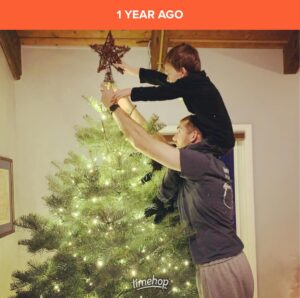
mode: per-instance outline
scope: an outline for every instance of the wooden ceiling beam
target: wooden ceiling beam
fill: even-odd
[[[294,74],[298,72],[299,66],[299,57],[300,53],[299,40],[299,35],[300,35],[299,31],[293,31],[290,36],[289,40],[287,44],[283,49],[284,69],[284,74]]]
[[[224,40],[199,40],[189,39],[181,40],[177,39],[173,39],[169,41],[169,47],[173,47],[183,42],[185,42],[197,48],[229,48],[252,49],[282,49],[285,43],[278,42],[256,41],[246,41]]]
[[[290,31],[268,31],[238,30],[234,31],[228,30],[194,30],[186,31],[188,30],[178,31],[171,30],[168,32],[169,36],[169,45],[172,47],[182,42],[188,43],[196,47],[203,48],[258,48],[262,49],[277,48],[282,48],[287,42]]]
[[[151,61],[151,68],[159,71],[162,69],[163,63],[164,60],[166,55],[169,43],[168,36],[168,31],[160,30],[162,31],[154,30],[152,31],[151,46],[150,44]]]
[[[104,43],[108,33],[108,30],[89,31],[77,30],[61,30],[63,31],[55,30],[42,30],[44,31],[36,30],[21,30],[17,32],[21,40],[21,45],[37,45],[64,46],[84,46],[92,44],[99,44]],[[151,31],[143,30],[130,31],[128,30],[116,30],[112,32],[113,36],[117,45],[137,46],[137,47],[142,46],[144,47],[148,45],[149,41],[151,38]]]
[[[3,30],[1,31],[0,32],[0,44],[2,48],[4,53],[10,69],[15,80],[19,80],[21,77],[22,72],[21,57],[21,46],[19,38],[15,30]]]
[[[17,32],[20,38],[76,38],[83,39],[87,38],[92,39],[105,39],[109,31],[110,30],[18,30]],[[112,34],[115,39],[121,38],[126,39],[145,39],[145,38],[149,40],[151,37],[151,31],[147,30],[111,30]]]
[[[169,36],[170,40],[174,39],[178,39],[185,40],[183,39],[210,40],[220,40],[227,41],[225,40],[240,41],[266,41],[264,42],[271,41],[284,43],[289,35],[290,31],[282,30],[225,30],[169,30]]]
[[[24,45],[50,46],[88,46],[92,44],[102,44],[105,42],[105,38],[64,38],[60,37],[54,38],[42,37],[44,38],[38,37],[23,38],[21,40],[21,44]],[[144,47],[148,45],[150,39],[131,39],[121,38],[115,40],[115,45],[125,45],[131,47]]]
[[[164,32],[168,37],[168,46],[172,47],[182,42],[186,42],[191,44],[196,47],[207,48],[258,48],[262,49],[267,48],[283,48],[288,42],[290,31],[278,30],[201,30],[169,30]],[[73,46],[87,45],[93,43],[103,43],[107,35],[107,30],[90,31],[78,30],[42,30],[21,30],[17,32],[21,39],[21,43],[25,45],[75,45]],[[123,44],[131,46],[146,46],[151,39],[154,45],[153,39],[158,31],[140,30],[114,30],[112,32],[117,44]]]

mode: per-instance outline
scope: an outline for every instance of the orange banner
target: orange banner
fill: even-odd
[[[298,0],[288,0],[283,2],[271,1],[214,0],[208,1],[196,0],[119,0],[97,1],[93,0],[68,2],[55,0],[46,2],[47,1],[26,0],[28,1],[2,1],[0,13],[0,29],[7,29],[101,29],[225,29],[300,29],[300,5]]]

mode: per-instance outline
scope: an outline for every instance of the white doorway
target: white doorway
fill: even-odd
[[[244,138],[237,138],[234,150],[235,194],[236,212],[236,223],[237,233],[244,243],[244,251],[249,261],[253,273],[255,289],[254,298],[257,298],[257,277],[256,254],[255,220],[254,197],[253,171],[252,136],[252,128],[250,124],[242,124],[233,126],[235,134],[243,134]]]

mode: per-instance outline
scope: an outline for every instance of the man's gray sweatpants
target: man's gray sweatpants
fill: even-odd
[[[196,280],[199,296],[201,298],[253,298],[254,288],[253,275],[248,260],[242,251],[241,253],[233,257],[221,259],[204,264],[196,264]]]

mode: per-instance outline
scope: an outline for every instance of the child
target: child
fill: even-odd
[[[224,154],[234,147],[235,140],[233,131],[231,121],[221,96],[217,89],[203,70],[201,72],[201,65],[199,55],[196,49],[187,44],[183,43],[173,48],[168,52],[164,63],[164,67],[166,74],[156,71],[142,68],[138,69],[129,66],[125,64],[116,64],[116,66],[121,68],[130,73],[139,75],[140,83],[147,83],[158,86],[152,87],[138,87],[130,89],[123,89],[116,92],[114,98],[117,100],[123,97],[130,96],[132,101],[155,101],[175,99],[182,97],[187,108],[191,113],[196,114],[197,126],[200,127],[204,137],[204,143],[210,147],[210,150],[216,157]]]

